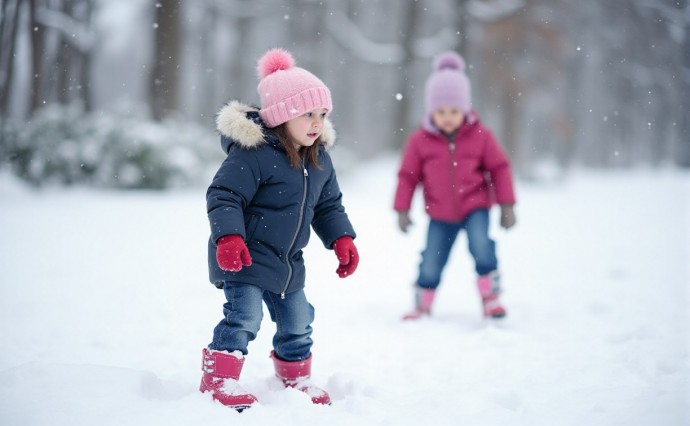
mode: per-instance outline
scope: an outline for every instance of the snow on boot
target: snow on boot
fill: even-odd
[[[500,304],[499,296],[501,291],[500,284],[500,275],[496,270],[488,274],[478,277],[477,281],[477,285],[482,301],[484,317],[491,318],[502,318],[506,316],[506,309]]]
[[[430,315],[431,311],[431,307],[435,298],[436,290],[432,289],[421,288],[417,287],[415,290],[415,309],[408,313],[403,316],[403,320],[415,320],[425,315]]]
[[[235,351],[231,353],[222,351],[217,351],[204,348],[202,352],[202,368],[203,374],[199,390],[203,393],[207,392],[211,392],[213,398],[222,404],[235,409],[240,412],[257,402],[256,398],[241,387],[238,382],[245,358],[240,351]]]
[[[305,360],[292,362],[281,360],[275,355],[275,351],[271,351],[270,357],[272,358],[274,363],[276,376],[280,379],[286,387],[291,387],[305,393],[311,397],[312,403],[319,404],[330,405],[331,403],[329,394],[324,390],[318,387],[311,382],[311,366],[312,354]]]

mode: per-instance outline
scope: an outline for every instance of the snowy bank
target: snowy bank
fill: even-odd
[[[307,295],[316,308],[314,359],[314,380],[328,389],[335,403],[329,407],[313,406],[301,392],[283,389],[273,376],[269,355],[273,326],[266,315],[258,339],[251,345],[242,382],[262,403],[240,415],[197,393],[201,350],[221,316],[222,294],[207,283],[205,191],[173,192],[117,192],[76,189],[28,190],[4,174],[0,179],[0,336],[0,422],[4,425],[216,425],[315,424],[344,425],[509,425],[680,425],[689,423],[690,367],[690,276],[688,270],[690,231],[690,174],[676,171],[581,172],[562,182],[545,184],[518,183],[518,227],[509,233],[495,228],[509,317],[499,324],[482,321],[465,239],[459,239],[441,288],[434,317],[415,323],[404,323],[398,318],[411,305],[411,289],[426,229],[420,201],[416,204],[412,234],[405,236],[397,232],[394,213],[390,211],[397,159],[385,159],[370,163],[341,178],[346,205],[359,234],[360,268],[352,278],[342,281],[335,275],[336,259],[314,238],[306,254],[308,273]]]

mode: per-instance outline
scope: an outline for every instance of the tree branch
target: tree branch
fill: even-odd
[[[486,1],[472,0],[467,3],[466,11],[474,18],[484,22],[496,22],[506,18],[516,13],[527,5],[524,0],[496,0]]]
[[[90,51],[95,43],[95,34],[83,23],[66,14],[43,7],[36,9],[36,21],[45,27],[54,29],[62,33],[64,39],[81,52],[84,53]]]
[[[329,15],[327,28],[336,41],[349,51],[354,56],[365,62],[381,64],[383,60],[387,60],[386,63],[402,63],[405,58],[405,51],[401,45],[393,43],[378,43],[370,40],[364,36],[358,26],[342,13],[335,13]]]

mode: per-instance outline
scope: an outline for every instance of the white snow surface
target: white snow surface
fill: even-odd
[[[399,234],[391,207],[398,158],[375,160],[340,176],[346,207],[359,234],[360,268],[345,281],[335,276],[336,257],[322,246],[314,234],[305,254],[308,271],[307,296],[315,307],[313,382],[331,392],[332,406],[313,406],[305,393],[283,387],[274,376],[269,355],[274,327],[266,311],[261,332],[251,345],[240,384],[257,396],[261,404],[239,414],[199,393],[201,354],[222,314],[223,294],[207,282],[205,188],[181,192],[115,192],[80,189],[29,190],[6,175],[0,175],[0,425],[47,425],[291,425],[686,425],[690,424],[690,282],[688,268],[690,257],[690,173],[671,170],[656,171],[574,172],[565,180],[546,183],[518,182],[518,227],[510,231],[491,229],[498,244],[508,317],[500,322],[483,321],[464,235],[458,240],[440,288],[433,316],[417,322],[401,322],[400,317],[412,304],[412,287],[427,226],[418,194],[413,214],[415,225],[409,235]]]

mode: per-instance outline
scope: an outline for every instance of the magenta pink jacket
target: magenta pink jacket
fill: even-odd
[[[409,211],[416,186],[422,184],[427,213],[432,219],[448,222],[458,222],[464,220],[469,213],[481,208],[490,208],[493,203],[504,204],[515,204],[515,199],[510,162],[504,151],[495,139],[491,131],[481,125],[476,114],[472,113],[460,128],[452,140],[430,126],[423,126],[410,135],[398,174],[398,184],[393,207],[397,211]]]

